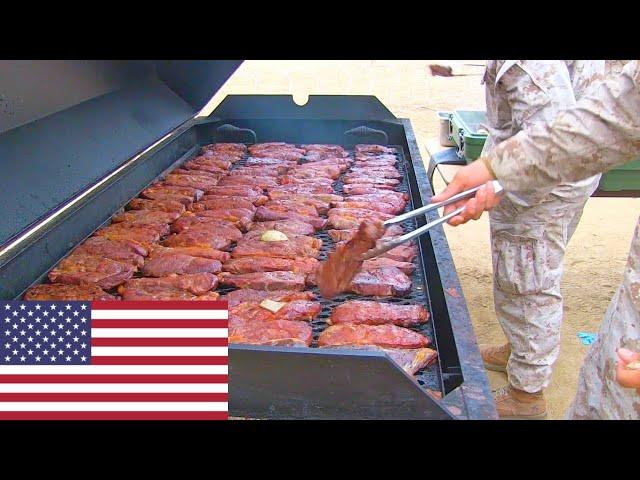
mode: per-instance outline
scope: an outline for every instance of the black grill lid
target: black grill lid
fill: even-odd
[[[96,181],[197,114],[239,66],[243,61],[171,61],[0,61],[0,201],[3,217],[0,223],[0,245],[76,194],[88,185]]]

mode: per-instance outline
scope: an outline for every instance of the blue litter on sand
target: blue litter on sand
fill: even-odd
[[[584,345],[591,345],[596,340],[597,336],[597,334],[584,332],[578,332],[577,335],[578,337]]]

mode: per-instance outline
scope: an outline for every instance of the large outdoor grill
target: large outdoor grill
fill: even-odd
[[[202,145],[219,142],[250,143],[280,141],[296,144],[319,143],[341,144],[348,149],[361,142],[396,146],[403,180],[400,189],[410,194],[409,210],[427,203],[432,193],[409,120],[396,118],[373,96],[311,96],[305,106],[299,106],[287,95],[229,95],[206,119],[195,115],[241,63],[233,61],[96,62],[74,61],[68,62],[0,62],[0,99],[4,106],[0,119],[0,158],[3,174],[0,178],[0,203],[4,215],[0,228],[0,298],[20,298],[28,286],[45,280],[47,272],[76,245],[86,238],[155,179],[197,153]],[[314,322],[314,342],[311,348],[297,348],[230,345],[229,406],[231,416],[258,418],[398,418],[402,419],[497,418],[468,313],[444,233],[440,227],[420,239],[418,267],[412,278],[413,288],[409,296],[386,301],[427,305],[431,320],[419,330],[433,341],[439,361],[411,377],[383,353],[343,349],[317,349],[316,340],[333,306],[356,295],[348,294],[322,301],[323,311]],[[434,213],[405,224],[406,230],[436,218]],[[333,247],[328,235],[319,233],[325,244],[321,258]]]

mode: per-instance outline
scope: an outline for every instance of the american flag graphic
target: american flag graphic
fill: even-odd
[[[228,314],[226,302],[141,301],[137,302],[111,301],[86,302],[74,301],[10,301],[0,303],[0,419],[55,419],[207,420],[228,419]]]

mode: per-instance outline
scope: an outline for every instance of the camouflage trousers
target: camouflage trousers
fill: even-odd
[[[490,225],[494,280],[494,299],[496,316],[511,346],[511,355],[507,365],[507,372],[510,384],[517,389],[533,393],[547,387],[550,381],[553,365],[559,354],[561,325],[563,314],[563,301],[560,289],[565,249],[579,222],[585,203],[597,186],[598,176],[575,184],[562,185],[549,192],[533,192],[525,194],[507,193],[499,206],[490,212]]]
[[[621,347],[640,352],[640,218],[634,234],[622,282],[618,288],[607,310],[596,341],[591,347],[580,370],[577,393],[566,415],[570,419],[640,419],[640,396],[636,390],[621,387],[616,381],[615,374],[617,357],[616,350]]]

